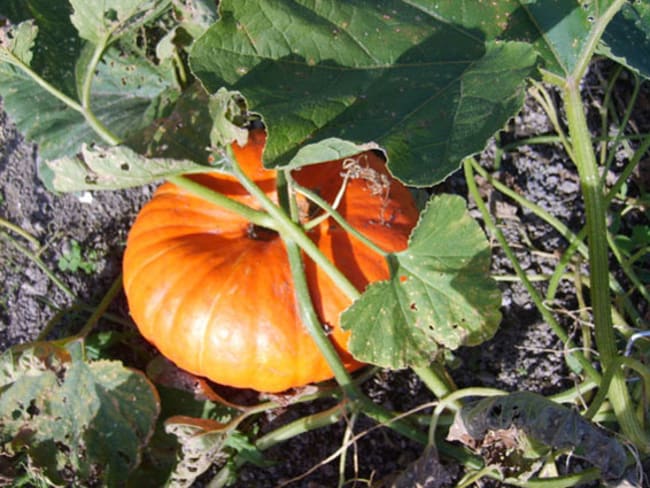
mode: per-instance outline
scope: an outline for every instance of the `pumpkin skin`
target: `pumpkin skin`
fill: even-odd
[[[156,191],[151,201],[143,207],[130,231],[123,261],[124,286],[131,315],[143,336],[158,348],[161,353],[181,368],[221,384],[267,392],[278,392],[331,378],[333,374],[300,319],[288,261],[282,239],[274,233],[263,231],[258,239],[252,236],[250,223],[238,215],[207,202],[167,182]],[[373,195],[368,179],[350,178],[338,210],[355,228],[387,251],[403,250],[418,216],[413,199],[405,187],[391,178],[389,195]],[[385,260],[346,232],[330,217],[307,233],[329,260],[337,266],[360,292],[371,282],[389,278],[389,272]],[[349,333],[339,328],[339,315],[351,302],[319,267],[305,257],[305,271],[315,307],[347,369],[352,370],[362,366],[346,350]],[[270,197],[275,198],[275,172],[263,168],[261,158],[266,136],[264,130],[253,130],[245,147],[233,146],[234,155],[242,168]],[[343,183],[343,162],[336,161],[301,168],[293,173],[299,184],[316,191],[329,202],[333,202]],[[190,178],[243,204],[259,209],[256,202],[232,176],[207,172]],[[388,176],[383,160],[372,151],[357,158],[363,168],[372,168],[371,174]]]

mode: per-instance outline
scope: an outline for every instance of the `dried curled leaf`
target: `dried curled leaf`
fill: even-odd
[[[165,421],[165,429],[167,433],[175,435],[181,445],[181,456],[168,481],[168,486],[175,488],[190,487],[195,480],[213,464],[225,463],[228,457],[223,450],[226,441],[232,430],[232,426],[222,424],[212,420],[182,416],[175,416]]]
[[[457,414],[448,436],[447,440],[457,440],[475,449],[488,456],[497,449],[522,452],[540,445],[547,448],[572,451],[573,455],[586,460],[600,469],[604,480],[617,480],[623,476],[626,465],[626,451],[620,443],[594,424],[585,419],[577,412],[531,392],[517,392],[510,395],[486,398],[466,406]]]

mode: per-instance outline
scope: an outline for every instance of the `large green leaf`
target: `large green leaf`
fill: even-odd
[[[481,150],[486,140],[521,106],[525,79],[535,66],[535,53],[528,45],[520,43],[486,43],[482,32],[455,24],[454,19],[428,12],[400,1],[379,2],[334,0],[324,3],[305,1],[289,3],[276,0],[252,1],[230,1],[220,3],[221,20],[195,42],[190,55],[191,68],[211,92],[225,85],[239,91],[247,98],[250,109],[262,114],[270,132],[265,157],[276,164],[287,164],[302,144],[334,137],[359,142],[374,141],[387,148],[390,168],[395,175],[411,184],[426,185],[440,180],[455,169],[463,156]]]
[[[123,367],[119,362],[107,361],[86,362],[72,357],[68,351],[51,343],[38,343],[33,345],[5,352],[0,358],[0,436],[2,454],[10,457],[25,452],[29,458],[29,469],[43,472],[51,481],[60,485],[99,483],[105,486],[122,486],[130,471],[139,463],[141,449],[151,435],[159,409],[157,392],[143,374]],[[76,478],[69,479],[72,472]]]
[[[650,78],[650,2],[644,1],[638,1],[625,4],[622,9],[614,18],[607,28],[602,39],[605,46],[604,52],[609,56],[615,59],[646,78]]]
[[[25,55],[24,44],[30,41],[30,49],[34,44],[35,26],[31,23],[23,23],[17,26],[5,28],[5,35],[9,36],[22,45],[19,59],[22,63],[9,64],[3,61],[3,47],[0,45],[0,94],[4,99],[4,106],[20,130],[29,138],[39,143],[40,154],[45,160],[74,155],[82,143],[100,142],[100,137],[89,126],[84,115],[70,103],[66,103],[52,93],[59,85],[53,83],[49,91],[36,81],[29,71],[30,56]],[[171,102],[176,98],[178,89],[172,72],[163,71],[142,56],[137,56],[125,46],[109,48],[98,68],[94,77],[91,107],[95,115],[119,137],[124,137],[145,126],[164,113]],[[91,49],[81,50],[80,64],[87,60]],[[77,68],[77,74],[83,76],[84,68]],[[60,80],[59,86],[64,84],[64,80]],[[32,26],[29,31],[25,26]]]
[[[570,76],[580,59],[595,21],[600,18],[600,7],[596,1],[586,2],[575,0],[519,0],[520,5],[519,10],[512,13],[518,20],[509,27],[504,36],[532,42],[544,60],[546,70],[562,77]]]
[[[462,345],[476,345],[493,336],[500,321],[500,292],[489,275],[490,251],[486,238],[479,226],[467,213],[464,200],[458,196],[444,195],[432,198],[411,236],[408,249],[395,255],[391,280],[371,284],[360,298],[341,315],[342,328],[353,331],[348,348],[358,360],[386,367],[398,368],[428,364],[434,357],[440,346],[455,349]]]
[[[583,56],[593,30],[604,20],[604,13],[614,4],[613,0],[502,0],[483,2],[472,0],[444,1],[414,0],[410,3],[428,14],[445,18],[469,29],[477,29],[489,39],[515,40],[531,43],[542,57],[545,70],[563,78],[571,75]],[[643,56],[643,44],[637,44],[640,39],[639,25],[631,26],[628,15],[625,23],[621,22],[616,28],[610,26],[608,38],[617,37],[617,45],[626,44],[626,53],[635,50],[635,56]],[[640,11],[647,9],[647,2],[643,0],[635,3],[634,9]],[[630,37],[634,37],[635,47],[628,41]],[[624,10],[631,8],[628,4]]]

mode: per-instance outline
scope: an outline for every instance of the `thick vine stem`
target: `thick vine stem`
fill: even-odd
[[[341,271],[323,255],[314,242],[308,237],[300,226],[292,220],[285,210],[273,202],[241,169],[236,160],[232,158],[233,173],[248,192],[257,199],[262,207],[275,221],[276,225],[274,229],[280,233],[284,238],[296,243],[317,265],[321,267],[350,300],[355,300],[360,295],[358,291]]]
[[[611,316],[611,307],[609,291],[609,270],[606,215],[607,205],[600,182],[600,178],[580,92],[578,79],[568,78],[563,87],[563,96],[573,152],[580,179],[585,206],[589,252],[590,280],[590,294],[594,325],[594,333],[602,367],[604,373],[615,367],[609,390],[609,398],[623,431],[636,446],[645,452],[650,452],[650,443],[634,415],[622,370],[617,365],[617,354],[616,341]]]
[[[347,396],[354,400],[359,397],[359,393],[349,374],[341,362],[337,352],[332,343],[327,336],[313,307],[304,269],[300,247],[294,242],[284,237],[284,242],[287,253],[299,308],[302,321],[332,370],[337,381]]]
[[[218,192],[212,190],[200,184],[185,176],[168,176],[167,180],[180,188],[184,189],[201,198],[222,208],[233,212],[256,225],[277,231],[276,220],[271,217],[265,212],[253,209]]]
[[[421,432],[406,422],[395,419],[392,413],[377,405],[360,391],[341,361],[337,351],[325,333],[312,301],[305,273],[302,252],[303,248],[289,237],[282,235],[287,253],[301,317],[308,331],[331,368],[338,383],[354,408],[359,409],[366,415],[416,441],[424,442],[426,438]],[[290,176],[280,172],[278,176],[278,188],[288,194],[279,197],[283,207],[276,207],[286,219],[286,211],[297,217],[295,211],[291,212],[293,196],[291,192]],[[302,230],[301,234],[310,242]],[[356,298],[360,295],[355,289]]]

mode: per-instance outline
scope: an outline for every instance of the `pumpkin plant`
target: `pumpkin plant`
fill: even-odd
[[[140,331],[166,356],[182,368],[222,384],[268,392],[277,392],[331,378],[334,374],[302,322],[283,240],[275,230],[260,226],[242,216],[219,207],[170,182],[158,189],[150,202],[144,206],[131,229],[124,256],[124,285],[131,314]],[[308,166],[294,173],[295,182],[331,204],[346,221],[363,236],[390,252],[402,251],[419,216],[413,198],[403,185],[390,177],[381,158],[372,150],[351,158]],[[298,202],[301,223],[318,248],[361,292],[368,283],[389,278],[388,264],[374,249],[339,225],[327,211],[312,204],[303,196]],[[339,316],[352,302],[312,260],[306,260],[305,270],[311,296],[321,321],[347,369],[353,370],[362,365],[346,351],[350,332],[341,330]],[[276,172],[262,168],[262,153],[267,134],[261,129],[252,130],[244,147],[233,144],[233,154],[243,172],[271,198],[276,198]],[[256,210],[261,206],[232,175],[209,173],[190,177],[194,182]]]
[[[251,2],[222,0],[218,8],[206,0],[104,0],[101,10],[87,1],[54,2],[9,0],[11,22],[0,28],[0,93],[20,129],[41,145],[41,179],[54,191],[111,190],[167,179],[140,213],[129,235],[124,261],[124,285],[132,317],[144,336],[183,369],[228,385],[275,392],[335,377],[340,387],[317,394],[339,401],[336,406],[253,439],[255,428],[246,430],[259,452],[295,434],[362,413],[427,446],[424,462],[437,461],[436,451],[452,456],[468,469],[464,486],[483,476],[500,477],[474,456],[441,440],[437,423],[446,411],[458,411],[464,398],[504,393],[478,388],[455,389],[442,360],[444,351],[479,344],[493,335],[500,321],[500,294],[490,274],[490,248],[479,225],[470,217],[460,196],[433,195],[419,215],[409,191],[389,174],[417,187],[437,184],[463,163],[469,191],[546,321],[571,351],[584,374],[563,401],[572,402],[599,387],[583,415],[590,420],[609,402],[622,432],[641,453],[650,452],[645,413],[639,412],[648,394],[628,387],[624,364],[649,379],[647,366],[619,354],[611,317],[605,219],[606,206],[579,87],[596,48],[645,75],[649,72],[645,57],[637,57],[620,31],[628,31],[647,43],[647,8],[642,2],[533,0],[480,2],[379,2],[302,2],[299,8],[277,0]],[[559,326],[522,269],[484,206],[473,176],[478,167],[470,158],[522,105],[528,79],[541,77],[561,90],[569,130],[566,136],[548,96],[541,96],[580,175],[586,206],[590,287],[600,371]],[[411,367],[439,400],[431,418],[419,418],[429,426],[429,437],[414,423],[372,402],[349,374],[364,363],[395,369]],[[275,403],[242,408],[209,394],[210,401],[238,410],[224,426],[212,418],[168,420],[168,432],[181,432],[188,464],[200,456],[202,469],[187,469],[194,477],[222,455],[222,448],[251,415],[279,406]],[[241,444],[214,484],[227,481],[230,469],[247,461],[252,448]],[[79,335],[84,338],[119,287],[119,280]],[[388,151],[388,171],[377,148],[351,141],[375,141]],[[149,420],[157,413],[156,391],[147,384],[150,399]],[[515,399],[504,402],[515,410],[534,403]],[[260,117],[268,131],[244,128]],[[126,469],[133,469],[139,460],[135,450]],[[572,247],[584,247],[580,236],[572,236]],[[61,430],[54,440],[64,442],[71,437]],[[25,442],[10,431],[7,442]],[[531,426],[516,416],[522,431]],[[26,418],[35,412],[23,406]]]

